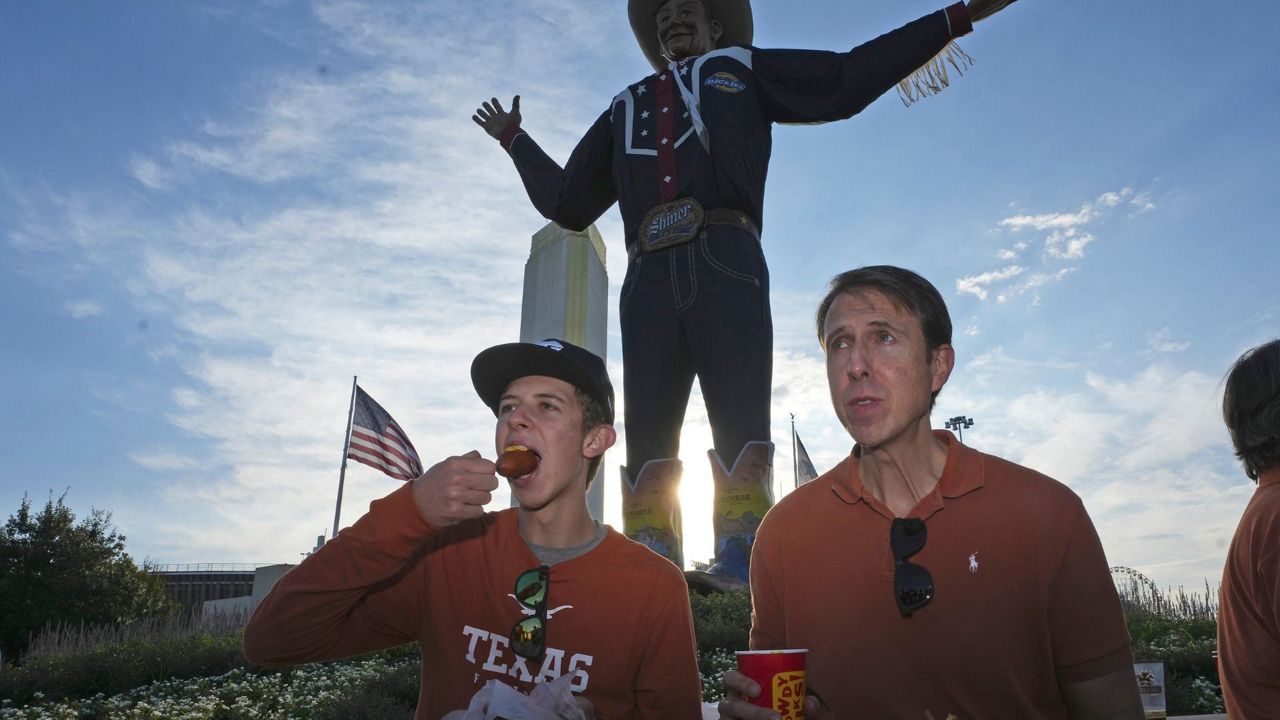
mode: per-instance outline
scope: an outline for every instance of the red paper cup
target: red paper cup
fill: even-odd
[[[753,680],[762,688],[761,694],[749,701],[755,705],[769,708],[780,714],[782,720],[802,720],[806,688],[805,672],[807,649],[782,649],[778,650],[736,651],[739,671]]]

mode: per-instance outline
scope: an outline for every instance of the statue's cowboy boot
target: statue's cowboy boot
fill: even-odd
[[[633,481],[627,467],[621,467],[623,506],[623,530],[627,537],[646,546],[670,560],[683,570],[683,538],[678,490],[683,467],[677,457],[647,461]]]
[[[714,450],[708,451],[714,480],[713,518],[715,563],[707,570],[708,574],[734,580],[744,584],[748,583],[750,555],[757,529],[764,515],[773,506],[772,465],[774,445],[766,441],[753,441],[744,446],[731,469],[726,468],[722,460]]]

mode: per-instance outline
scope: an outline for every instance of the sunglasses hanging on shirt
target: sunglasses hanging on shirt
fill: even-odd
[[[908,619],[915,612],[926,606],[932,600],[934,593],[933,579],[929,571],[921,565],[910,562],[909,558],[917,554],[924,548],[927,538],[927,528],[923,520],[918,518],[894,518],[890,528],[890,546],[895,560],[894,590],[896,603],[903,617]]]
[[[546,647],[545,640],[549,578],[549,566],[543,566],[525,571],[518,576],[515,585],[514,596],[521,605],[533,611],[532,615],[517,622],[510,631],[509,642],[514,652],[521,657],[536,661],[542,661]]]

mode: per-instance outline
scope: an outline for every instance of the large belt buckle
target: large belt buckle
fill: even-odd
[[[691,198],[683,198],[653,207],[642,219],[639,229],[639,244],[642,252],[650,252],[689,242],[695,239],[703,229],[704,211],[700,203]]]

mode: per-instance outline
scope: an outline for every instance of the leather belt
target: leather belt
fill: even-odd
[[[702,223],[703,227],[711,225],[730,225],[744,230],[759,243],[760,237],[760,232],[756,224],[744,211],[728,208],[717,208],[715,209],[705,210]],[[639,240],[628,245],[627,249],[629,260],[633,260],[638,256],[646,251]]]

